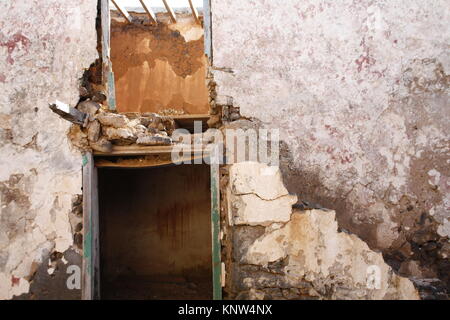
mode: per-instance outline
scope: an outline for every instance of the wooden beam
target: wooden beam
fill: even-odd
[[[210,65],[213,65],[213,50],[212,46],[211,17],[211,0],[203,0],[203,12],[204,34],[204,50],[206,55],[209,59]]]
[[[151,8],[149,1],[150,0],[139,0],[144,9],[147,13],[151,21],[155,24],[157,24],[156,16]]]
[[[221,254],[220,225],[220,177],[219,164],[212,162],[210,166],[211,192],[211,212],[212,258],[212,267],[213,275],[212,273],[213,287],[213,300],[222,300],[222,271]]]
[[[150,155],[136,156],[124,158],[120,157],[106,157],[96,156],[95,163],[96,168],[147,168],[165,166],[172,165],[173,163],[170,153],[166,155]],[[192,156],[179,160],[183,162],[188,161],[194,162],[197,158],[203,160],[203,155],[196,157]]]
[[[103,79],[102,80],[103,84],[106,85],[107,100],[108,106],[111,111],[116,109],[115,91],[114,82],[114,75],[112,69],[112,64],[110,60],[110,26],[111,22],[110,11],[110,5],[109,0],[101,0],[101,17],[102,39],[102,75]]]
[[[192,13],[195,19],[199,24],[200,22],[199,15],[197,10],[193,4],[193,1],[191,0],[189,0],[189,4],[192,11]]]
[[[108,153],[101,152],[97,151],[93,151],[95,156],[127,156],[150,155],[160,155],[171,154],[174,146],[149,146],[132,145],[128,146],[113,146],[112,152]],[[192,154],[197,155],[204,153],[208,153],[208,148],[202,148],[196,149],[192,148],[191,151]]]
[[[110,14],[109,0],[101,0],[101,19],[102,41],[102,55],[103,63],[109,63],[110,53],[110,25],[111,21]],[[106,76],[103,80],[106,82],[105,80],[107,79],[107,74]]]
[[[168,2],[168,0],[162,0],[170,16],[173,23],[176,23],[177,22],[175,13],[174,12],[170,6]]]
[[[124,16],[126,20],[130,23],[132,22],[132,17],[125,8],[121,5],[120,5],[118,0],[111,0],[119,12]]]
[[[49,105],[49,108],[64,119],[71,122],[75,124],[84,125],[87,117],[87,114],[80,111],[68,105],[57,100],[56,99],[55,103]]]
[[[82,271],[82,300],[92,300],[100,298],[100,276],[99,235],[98,197],[97,176],[97,170],[94,164],[94,159],[91,153],[88,153],[83,156],[83,166],[82,170],[83,182],[83,244]]]

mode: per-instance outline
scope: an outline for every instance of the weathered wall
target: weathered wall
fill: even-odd
[[[449,174],[448,158],[449,146],[449,56],[450,30],[447,25],[450,15],[447,0],[436,0],[431,4],[420,0],[406,1],[314,1],[260,1],[212,0],[213,65],[218,94],[233,97],[235,106],[239,107],[242,115],[269,127],[280,128],[283,142],[282,169],[288,189],[302,200],[336,210],[339,226],[357,234],[373,248],[381,249],[394,267],[405,275],[426,278],[438,277],[447,281],[450,267]]]
[[[208,113],[208,94],[205,83],[206,69],[206,60],[204,55],[203,32],[202,26],[195,22],[191,14],[177,14],[177,23],[171,23],[167,14],[158,14],[159,25],[122,24],[118,19],[113,19],[111,37],[111,58],[115,75],[115,80],[117,107],[119,112],[161,112],[171,110],[184,113],[195,114]]]
[[[232,250],[226,262],[228,272],[226,291],[229,298],[270,299],[417,299],[419,296],[412,282],[395,274],[384,261],[382,255],[369,249],[366,243],[354,235],[339,232],[334,211],[316,210],[292,210],[292,202],[296,202],[296,197],[289,194],[283,183],[279,168],[253,162],[243,162],[230,166],[226,199],[228,204],[226,238]]]
[[[7,299],[29,292],[31,281],[41,281],[33,276],[44,276],[42,271],[35,273],[41,263],[46,266],[49,257],[60,257],[73,245],[73,239],[70,220],[72,216],[72,198],[81,192],[81,154],[70,147],[66,134],[70,124],[52,113],[47,104],[57,99],[74,106],[79,99],[78,82],[86,68],[97,58],[95,21],[97,13],[97,1],[90,0],[60,1],[56,0],[40,1],[0,1],[0,115],[0,156],[1,160],[0,185],[0,299]],[[61,286],[58,297],[72,296],[64,286],[65,282],[58,280]],[[49,267],[47,273],[60,272]],[[31,298],[40,298],[37,291]],[[73,263],[79,263],[79,259],[74,258]],[[49,264],[56,265],[56,260]]]

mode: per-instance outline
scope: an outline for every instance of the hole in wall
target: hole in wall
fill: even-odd
[[[133,20],[132,24],[125,20],[122,14],[115,10],[111,10],[111,60],[114,74],[116,99],[118,112],[152,112],[164,115],[189,114],[209,114],[209,94],[206,84],[207,59],[204,53],[204,30],[201,15],[199,23],[193,16],[188,10],[176,12],[176,22],[171,21],[170,16],[167,12],[156,12],[157,24],[153,23],[145,12],[129,12]]]

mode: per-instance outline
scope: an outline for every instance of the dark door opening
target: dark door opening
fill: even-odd
[[[206,165],[175,165],[145,169],[124,169],[98,168],[100,267],[100,299],[213,299],[211,225],[211,198],[210,167]]]

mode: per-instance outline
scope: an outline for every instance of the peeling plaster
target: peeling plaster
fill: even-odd
[[[97,12],[97,2],[78,0],[62,4],[61,1],[50,0],[38,3],[27,1],[1,1],[0,6],[0,21],[7,21],[0,30],[0,64],[0,85],[2,92],[0,99],[0,125],[2,168],[0,172],[1,197],[0,214],[2,221],[0,228],[0,299],[9,299],[28,292],[36,266],[42,263],[42,258],[53,251],[64,252],[72,246],[73,237],[69,220],[72,196],[81,193],[81,154],[71,148],[66,136],[70,124],[56,116],[48,109],[48,104],[57,99],[75,106],[79,98],[79,81],[84,71],[98,56],[96,48],[97,38],[95,23]],[[9,219],[6,229],[2,219]]]
[[[273,298],[274,295],[295,299],[309,298],[326,299],[418,299],[419,295],[411,281],[395,274],[385,262],[381,253],[372,251],[367,244],[355,235],[339,232],[334,210],[308,210],[302,211],[293,209],[292,204],[280,204],[277,197],[259,202],[248,202],[246,209],[252,212],[251,218],[241,209],[228,211],[227,215],[237,215],[246,226],[234,231],[233,240],[234,262],[226,269],[233,269],[231,275],[233,284],[226,289],[241,298],[256,299]],[[230,208],[249,194],[239,192],[243,190],[254,191],[260,188],[262,180],[268,186],[278,187],[282,195],[286,192],[279,174],[263,175],[264,164],[252,162],[232,164],[229,169],[229,182],[227,199]],[[377,273],[376,285],[371,285],[370,271],[374,269]],[[289,210],[288,218],[280,224],[280,211]],[[290,292],[272,292],[273,288],[280,290],[284,288]],[[375,210],[383,210],[382,206]]]
[[[432,7],[420,0],[404,2],[374,1],[284,1],[282,6],[270,1],[254,2],[231,0],[212,0],[213,70],[218,95],[232,97],[242,116],[260,121],[266,127],[279,129],[282,142],[281,167],[288,190],[298,195],[300,200],[318,204],[335,210],[340,227],[353,232],[369,243],[370,247],[393,254],[416,233],[427,232],[442,236],[447,234],[447,219],[450,215],[448,185],[444,184],[449,178],[448,161],[450,153],[449,108],[450,59],[448,53],[450,32],[446,24],[450,17],[446,0],[434,1]],[[422,263],[430,269],[440,269],[441,278],[448,282],[448,261],[434,262],[422,256]],[[415,225],[401,227],[409,217],[403,211],[402,199],[409,199],[415,209],[409,215],[415,217]],[[440,172],[439,187],[434,186],[437,176],[427,177],[431,169]],[[431,218],[430,227],[419,224],[425,211],[425,219]],[[448,243],[449,239],[444,237],[437,242]],[[439,216],[429,214],[432,207]],[[445,252],[438,248],[438,255]],[[234,32],[237,24],[240,32]],[[231,69],[232,73],[220,71]]]

